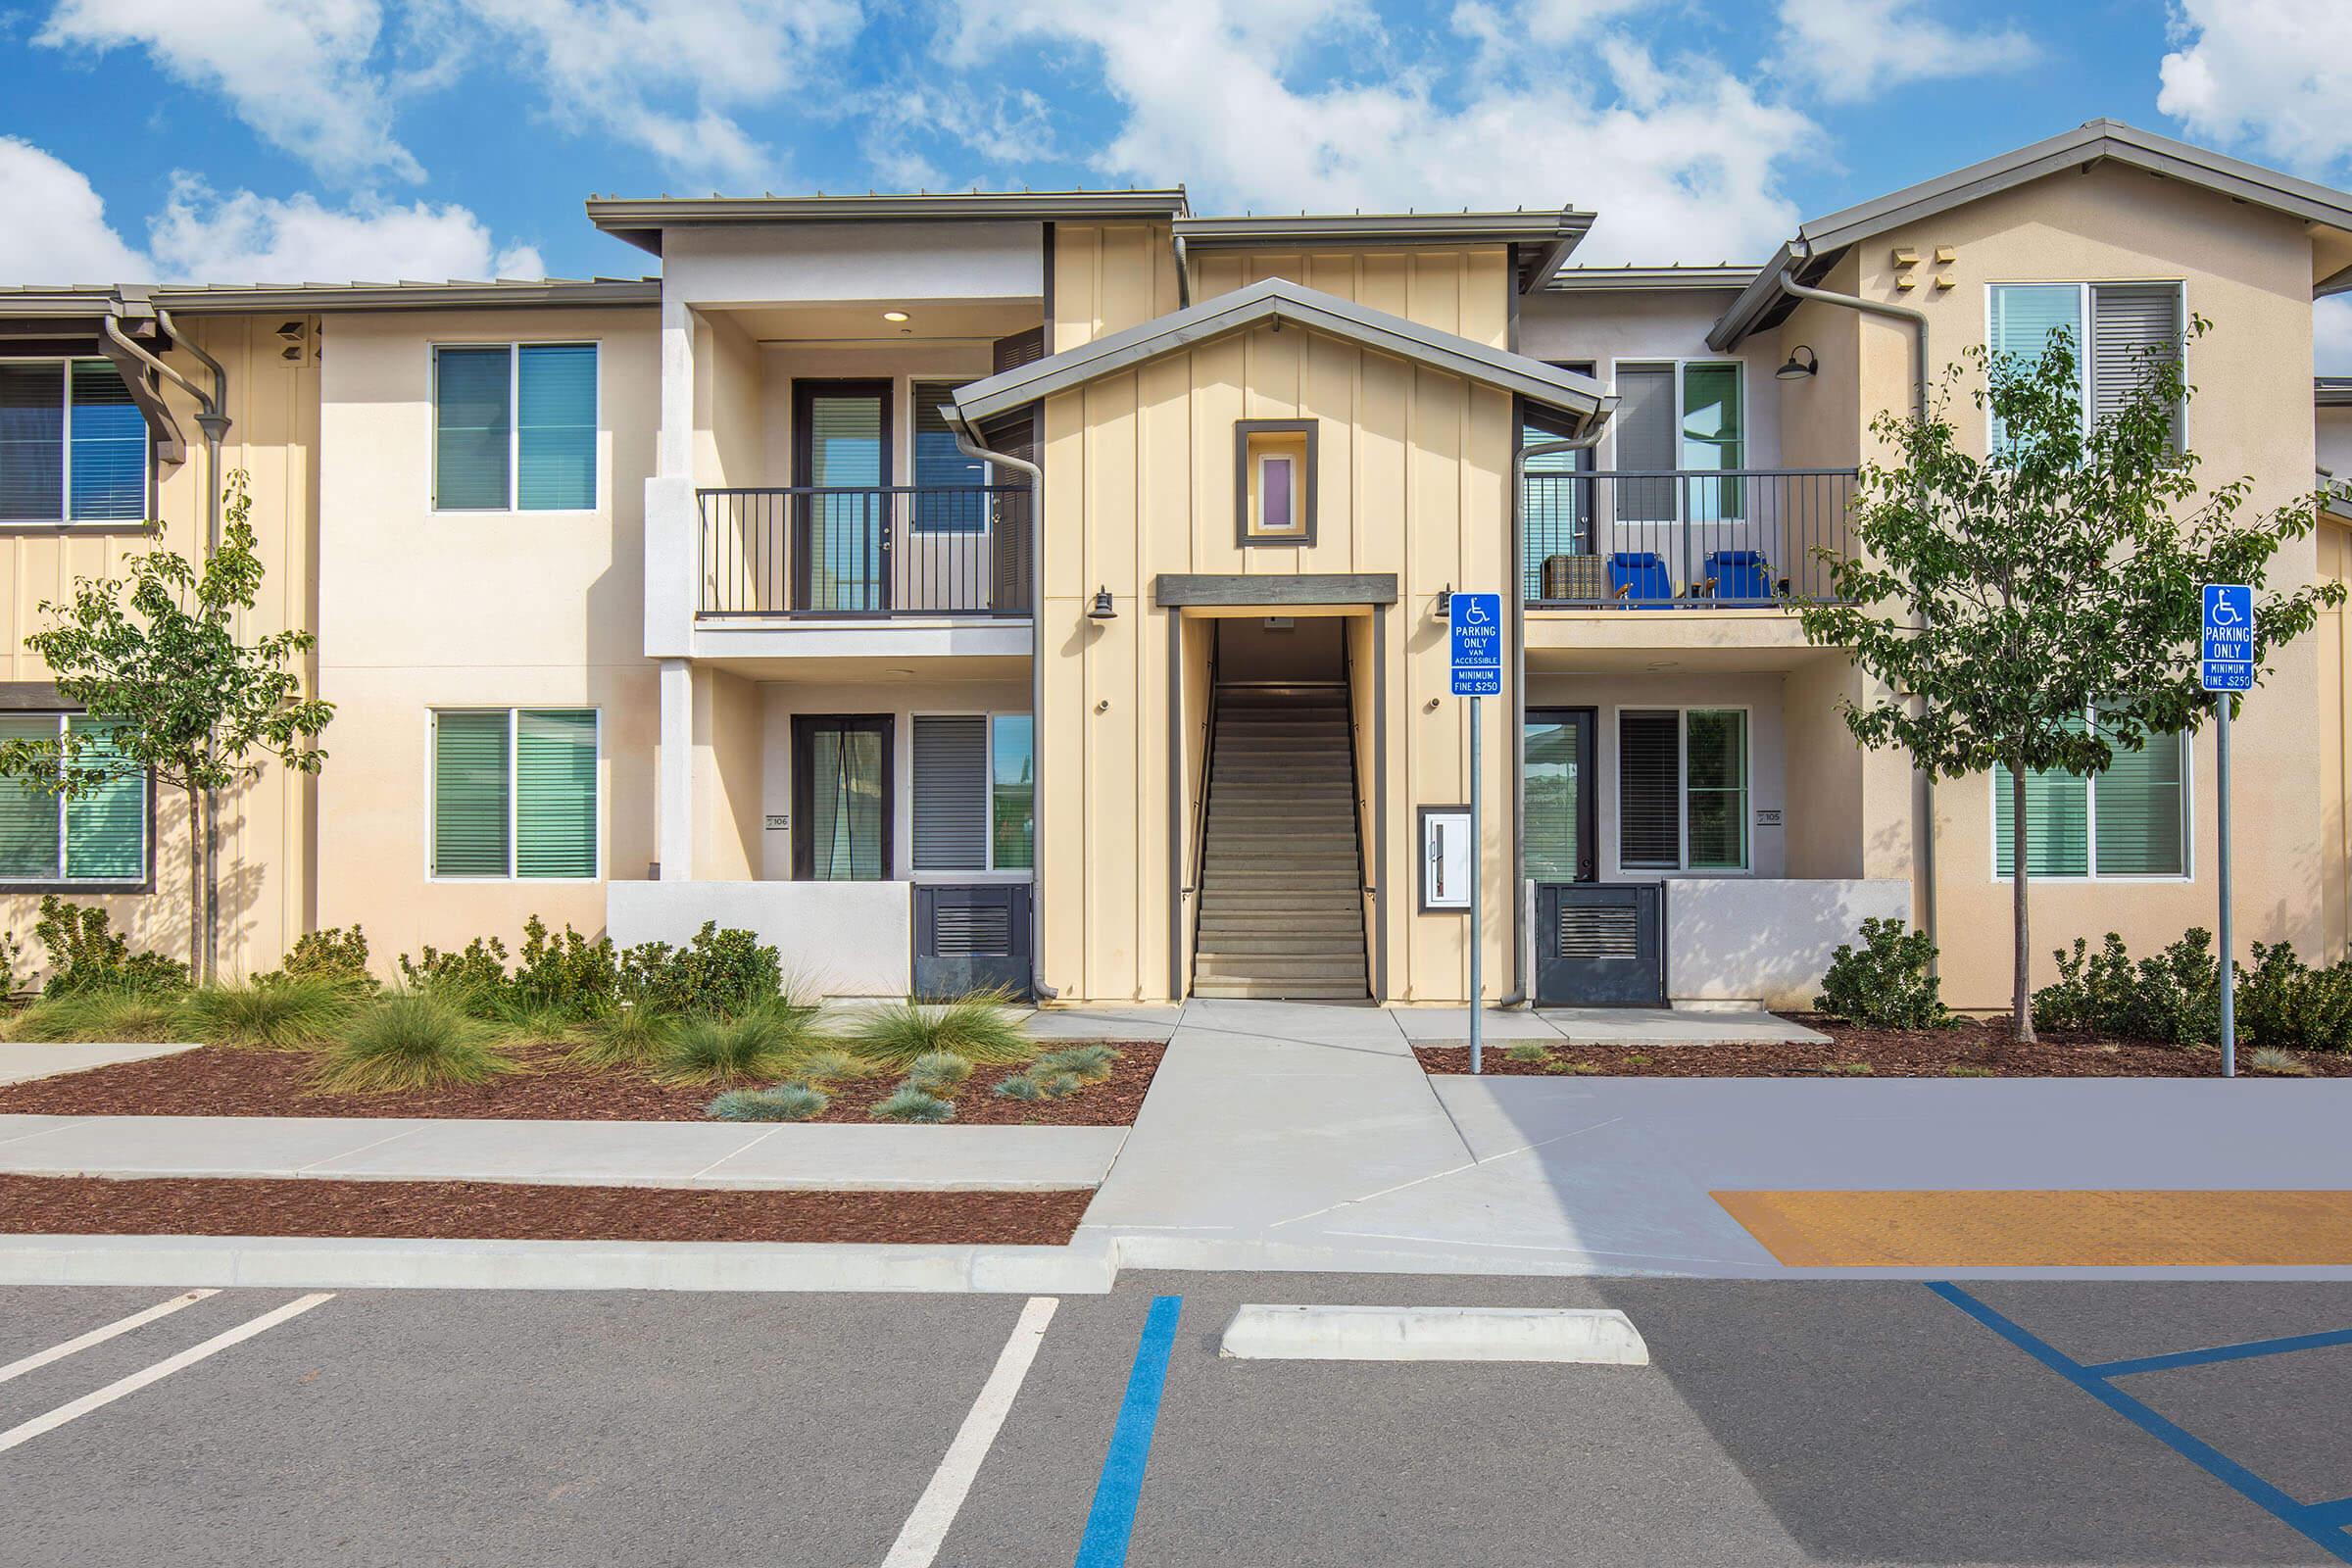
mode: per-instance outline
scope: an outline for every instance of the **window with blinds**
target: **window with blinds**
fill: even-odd
[[[1988,306],[1988,345],[1993,354],[2034,361],[2046,352],[2053,337],[2063,330],[2078,359],[2085,418],[2092,423],[2119,414],[2146,378],[2152,356],[2180,356],[2184,339],[2185,316],[2182,284],[2154,282],[1992,284]],[[2174,446],[2181,445],[2183,411],[2177,402],[2172,412]],[[1999,451],[2006,443],[1996,418],[1991,425],[1992,450]]]
[[[1744,464],[1744,417],[1741,368],[1737,362],[1679,362],[1663,364],[1619,366],[1614,372],[1621,405],[1613,421],[1616,427],[1615,468],[1620,472],[1715,471],[1740,469]],[[1618,506],[1623,518],[1649,521],[1708,521],[1740,516],[1743,507],[1742,480],[1693,478],[1681,482],[1655,478],[1618,481]]]
[[[961,452],[954,430],[939,413],[940,406],[953,403],[956,382],[913,382],[913,482],[916,488],[909,524],[913,533],[982,532],[987,527],[987,499],[983,489],[990,481],[987,465]]]
[[[2082,778],[2062,771],[2031,773],[2026,780],[2029,876],[2034,878],[2181,877],[2187,872],[2186,840],[2185,736],[2155,736],[2138,752],[2117,746],[2111,765],[2101,773]],[[2008,770],[1996,765],[1992,772],[1995,878],[2009,879],[2014,862],[2013,798]]]
[[[912,720],[912,866],[918,870],[986,869],[989,850],[988,721],[984,715],[915,715]]]
[[[84,783],[69,796],[18,779],[0,780],[0,881],[23,883],[122,884],[144,882],[149,872],[149,778],[113,745],[106,722],[83,715],[40,714],[0,715],[0,739],[55,740],[63,727],[87,741],[74,764]]]
[[[1743,871],[1749,868],[1748,715],[1744,710],[1620,710],[1618,750],[1619,865],[1626,870]]]
[[[571,511],[595,508],[598,400],[598,347],[592,343],[440,346],[434,350],[434,507],[442,511]]]
[[[104,360],[0,362],[0,521],[140,521],[148,515],[150,439],[145,420],[116,366]]]
[[[1682,868],[1680,717],[1677,711],[1621,710],[1618,716],[1619,812],[1619,863],[1623,868],[1673,870]]]
[[[451,878],[593,879],[598,873],[598,716],[595,710],[441,710],[433,714],[432,874]]]

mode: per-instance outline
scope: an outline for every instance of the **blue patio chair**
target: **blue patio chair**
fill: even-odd
[[[1753,550],[1711,551],[1705,558],[1704,574],[1714,582],[1713,596],[1717,601],[1769,602],[1774,598],[1768,563],[1761,552]]]
[[[1655,552],[1617,552],[1608,557],[1607,572],[1612,599],[1633,608],[1673,609],[1675,597],[1673,585],[1662,557]]]

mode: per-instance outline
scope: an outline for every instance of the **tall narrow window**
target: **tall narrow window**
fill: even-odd
[[[71,515],[75,520],[137,520],[146,516],[148,436],[145,421],[117,367],[106,361],[81,361],[73,365],[70,455]]]
[[[1681,868],[1680,714],[1674,711],[1622,710],[1618,715],[1619,809],[1619,861],[1624,868],[1672,870]]]
[[[1744,448],[1740,365],[1728,363],[1686,366],[1683,370],[1680,467],[1720,472],[1743,466]],[[1744,509],[1740,479],[1693,479],[1687,482],[1684,516],[1686,521],[1714,521],[1740,518]]]
[[[432,872],[439,877],[593,879],[598,873],[597,712],[593,710],[441,710],[433,715]]]
[[[961,452],[956,433],[939,412],[941,406],[953,402],[956,383],[917,381],[913,385],[913,508],[909,526],[914,533],[980,532],[987,526],[987,486],[990,478],[987,465]]]
[[[912,865],[915,870],[986,869],[990,813],[986,782],[988,766],[988,721],[985,715],[916,715],[912,721]]]
[[[1317,423],[1313,420],[1237,420],[1236,486],[1237,544],[1311,546],[1315,542]]]
[[[596,504],[596,466],[598,350],[588,344],[528,344],[516,351],[517,508],[521,510],[591,510]]]
[[[894,874],[892,844],[891,718],[886,715],[798,715],[792,721],[795,877],[802,880],[885,880]]]
[[[1743,870],[1748,864],[1746,830],[1748,808],[1746,713],[1739,710],[1692,710],[1686,715],[1686,828],[1687,863],[1690,869]]]
[[[515,875],[527,878],[594,878],[597,868],[597,713],[589,710],[519,710],[515,717]]]
[[[142,882],[148,874],[149,841],[148,780],[144,770],[130,766],[108,739],[106,722],[79,714],[41,713],[0,716],[0,740],[55,738],[61,727],[92,738],[76,766],[84,772],[101,775],[99,782],[69,797],[16,779],[0,781],[0,881],[123,884]]]
[[[1579,710],[1534,710],[1524,720],[1525,791],[1525,855],[1523,875],[1528,879],[1550,882],[1576,881],[1588,876],[1587,832],[1591,809],[1590,790],[1591,713]]]
[[[889,382],[849,383],[796,382],[800,483],[817,492],[805,498],[797,521],[801,606],[813,611],[864,612],[887,608],[890,503],[884,492],[892,471],[890,410],[891,387]]]
[[[1035,799],[1033,722],[1029,713],[996,715],[992,723],[990,807],[991,820],[991,864],[999,869],[1032,869],[1034,864]]]
[[[435,354],[435,507],[439,510],[505,510],[510,506],[512,409],[512,352],[507,346],[488,348],[439,348]]]
[[[506,877],[511,865],[510,766],[511,716],[506,710],[442,712],[435,721],[433,871],[443,877]]]

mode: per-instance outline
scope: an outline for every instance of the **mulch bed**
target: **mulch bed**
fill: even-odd
[[[629,1069],[587,1070],[565,1061],[563,1048],[530,1048],[515,1053],[530,1069],[472,1086],[374,1095],[326,1095],[312,1086],[317,1061],[309,1053],[201,1047],[194,1051],[0,1087],[0,1112],[74,1115],[146,1115],[700,1121],[721,1086],[664,1086]],[[979,1066],[957,1097],[954,1125],[1132,1125],[1165,1048],[1158,1044],[1121,1043],[1110,1079],[1060,1099],[1023,1102],[995,1096],[990,1087],[1016,1068]],[[898,1075],[886,1073],[838,1086],[820,1122],[870,1124],[868,1109],[897,1087]]]
[[[1489,1042],[1482,1064],[1489,1075],[1569,1076],[1584,1066],[1592,1075],[1677,1077],[2219,1077],[2219,1050],[2055,1034],[2028,1047],[2007,1040],[2007,1020],[1965,1020],[1945,1031],[1864,1030],[1807,1014],[1788,1015],[1833,1037],[1831,1044],[1762,1043],[1591,1045],[1551,1042],[1551,1063],[1511,1061],[1505,1054],[1506,1042]],[[1414,1052],[1428,1073],[1468,1073],[1468,1047],[1417,1046]],[[2352,1076],[2352,1055],[2298,1053],[2311,1077]],[[2240,1071],[2249,1073],[2246,1053],[2240,1051]]]
[[[1067,1245],[1092,1193],[686,1191],[653,1188],[546,1186],[473,1182],[394,1182],[272,1179],[32,1177],[0,1175],[0,1233],[537,1240],[677,1241],[1004,1245]]]

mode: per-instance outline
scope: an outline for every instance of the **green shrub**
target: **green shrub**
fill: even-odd
[[[108,914],[101,908],[80,906],[52,895],[43,896],[34,934],[46,949],[50,973],[43,994],[61,996],[87,990],[157,994],[178,993],[188,988],[188,966],[157,953],[130,953],[127,938],[112,931]]]
[[[971,1061],[952,1052],[935,1052],[916,1058],[908,1068],[906,1082],[928,1093],[949,1099],[969,1077],[973,1068]]]
[[[887,1063],[906,1064],[931,1053],[952,1052],[975,1062],[1005,1063],[1025,1061],[1035,1054],[1035,1045],[1021,1031],[1015,1014],[1002,992],[980,993],[947,1004],[893,1003],[860,1012],[851,1027],[850,1041],[862,1054]]]
[[[732,1121],[803,1121],[821,1115],[830,1102],[823,1091],[803,1083],[790,1083],[767,1088],[730,1090],[717,1096],[708,1107],[708,1114],[716,1119]]]
[[[1097,1043],[1066,1048],[1040,1055],[1030,1070],[1039,1074],[1069,1073],[1088,1085],[1108,1081],[1120,1054],[1109,1046]]]
[[[1864,1028],[1924,1029],[1948,1026],[1951,1016],[1940,1000],[1938,979],[1931,971],[1936,949],[1924,932],[1913,931],[1898,919],[1865,918],[1860,929],[1861,948],[1842,943],[1835,950],[1814,1008]]]
[[[779,1078],[792,1070],[798,1058],[813,1051],[820,1041],[813,1028],[814,1009],[774,1002],[732,1017],[702,1013],[679,1020],[653,1060],[653,1075],[667,1083],[726,1082],[748,1078]]]
[[[2255,942],[2251,950],[2255,962],[2251,971],[2241,965],[2236,969],[2235,1015],[2241,1039],[2257,1045],[2295,1050],[2342,1051],[2352,1047],[2352,962],[2340,962],[2326,969],[2313,969],[2302,961],[2287,943],[2270,946]]]
[[[955,1113],[952,1102],[926,1092],[910,1084],[903,1084],[888,1097],[874,1106],[869,1113],[875,1119],[916,1123],[936,1123],[948,1121]]]
[[[746,1013],[784,999],[779,956],[775,948],[760,945],[755,934],[743,929],[719,929],[714,921],[707,921],[687,948],[680,950],[661,942],[645,943],[618,956],[620,991],[630,1000],[679,1014],[702,1013],[728,1015]]]
[[[1026,1072],[1010,1074],[997,1082],[992,1089],[997,1096],[1023,1102],[1034,1102],[1045,1097],[1036,1079]]]
[[[620,959],[609,936],[590,940],[566,925],[561,935],[553,935],[536,913],[525,920],[523,944],[516,968],[506,984],[510,1004],[526,1012],[553,1013],[568,1018],[599,1015],[614,1010],[623,994]]]
[[[371,995],[380,985],[368,968],[369,947],[361,927],[356,924],[347,931],[339,927],[302,934],[288,953],[279,969],[255,977],[255,985],[269,987],[302,981],[322,981]]]
[[[506,964],[508,954],[500,938],[475,938],[464,949],[445,953],[427,944],[414,961],[404,953],[397,960],[405,985],[412,990],[436,992],[466,1012],[498,1007],[504,997],[508,978]]]
[[[655,1009],[640,1005],[624,1005],[605,1014],[589,1017],[582,1027],[572,1054],[574,1061],[591,1068],[647,1067],[656,1061],[668,1044],[675,1022]]]
[[[181,997],[169,992],[97,987],[42,996],[17,1016],[8,1032],[10,1039],[31,1042],[158,1043],[185,1041],[189,1034],[181,1016]]]
[[[2119,935],[2107,933],[2096,955],[2078,937],[2071,950],[2053,953],[2060,979],[2034,994],[2032,1009],[2037,1028],[2083,1032],[2175,1045],[2216,1041],[2219,1035],[2219,965],[2208,930],[2193,928],[2155,956],[2132,961]]]
[[[318,1079],[319,1087],[337,1093],[379,1093],[476,1084],[516,1069],[517,1064],[499,1049],[493,1028],[468,1015],[434,991],[403,990],[383,995],[362,1008],[335,1044],[324,1053]]]
[[[310,1048],[328,1042],[348,1024],[362,1004],[361,996],[349,982],[314,976],[288,978],[281,976],[243,985],[205,986],[189,994],[180,1010],[187,1032],[209,1045],[281,1050]]]
[[[0,932],[0,999],[14,996],[22,989],[23,978],[21,971],[24,947],[13,931]]]

